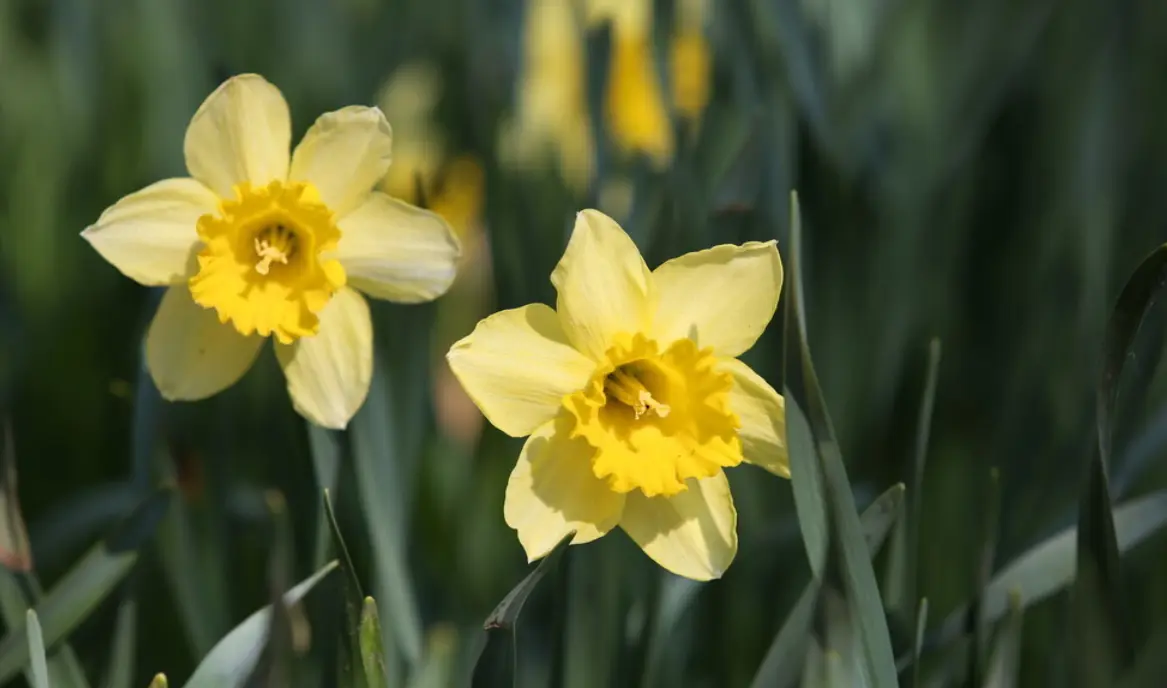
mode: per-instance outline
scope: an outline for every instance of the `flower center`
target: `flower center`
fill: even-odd
[[[634,373],[626,370],[631,365],[615,369],[604,381],[604,390],[606,394],[633,410],[637,421],[650,410],[654,411],[658,417],[663,418],[667,417],[671,410],[669,406],[656,401],[646,387],[635,377]]]
[[[716,370],[716,360],[711,349],[699,350],[690,339],[677,340],[662,352],[656,343],[641,334],[619,337],[585,388],[564,398],[564,407],[572,423],[571,436],[584,438],[594,449],[592,471],[618,493],[639,490],[647,496],[673,495],[687,489],[686,480],[714,476],[722,469],[742,462],[741,444],[736,431],[741,424],[729,408],[730,374]]]
[[[193,299],[203,307],[216,309],[221,323],[231,322],[242,335],[274,336],[282,343],[289,344],[299,337],[315,334],[319,326],[318,314],[345,282],[345,273],[338,261],[327,258],[327,253],[335,249],[341,235],[330,209],[322,203],[316,188],[311,183],[274,181],[265,186],[236,185],[234,199],[221,200],[219,213],[201,216],[196,227],[203,246],[198,255],[199,270],[189,283]]]
[[[289,258],[295,253],[297,241],[295,234],[283,224],[277,224],[261,230],[254,240],[255,251],[259,261],[255,266],[255,271],[262,275],[268,275],[273,261],[287,266]]]

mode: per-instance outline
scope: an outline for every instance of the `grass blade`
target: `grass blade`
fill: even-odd
[[[232,630],[220,640],[198,666],[186,684],[186,688],[223,688],[240,685],[253,670],[265,645],[272,609],[270,605],[255,612]],[[283,603],[290,606],[299,602],[316,585],[337,567],[337,561],[332,561],[288,591],[283,597]]]
[[[340,669],[342,676],[355,685],[363,685],[365,681],[359,638],[360,612],[365,597],[337,521],[329,489],[324,489],[323,494],[323,509],[338,556],[338,560],[343,576],[342,591],[344,610],[344,633],[342,637],[342,647],[345,654],[342,658]]]
[[[499,667],[503,646],[508,644],[512,650],[510,663],[513,682],[513,668],[517,661],[517,650],[514,641],[515,626],[524,605],[543,578],[556,568],[575,535],[574,530],[565,536],[538,564],[525,578],[506,595],[484,622],[473,656],[471,685],[503,685],[496,677]],[[483,661],[489,653],[489,661]]]
[[[137,600],[130,595],[119,606],[112,644],[103,688],[132,688],[135,654],[135,645],[137,633]]]
[[[384,375],[375,368],[368,398],[352,422],[352,456],[363,513],[368,524],[375,564],[376,582],[374,593],[389,617],[391,645],[386,650],[399,649],[409,667],[415,666],[420,658],[422,639],[421,624],[406,558],[402,486],[395,457],[399,456],[392,434],[395,423],[391,411],[388,384]]]
[[[920,660],[922,652],[927,623],[928,611],[928,598],[922,598],[919,603],[912,652],[912,684],[913,688],[920,688],[921,684],[920,679]]]
[[[48,670],[43,637],[40,624],[36,612],[30,608],[26,613],[26,631],[31,663],[32,684],[33,688],[49,688]]]
[[[1021,607],[1025,608],[1054,594],[1066,587],[1074,580],[1077,546],[1076,527],[1070,527],[1036,545],[1017,557],[997,573],[987,587],[982,602],[982,618],[985,623],[996,623],[1009,611],[1011,596],[1015,590],[1020,596]],[[1162,490],[1140,498],[1128,501],[1113,511],[1119,552],[1127,551],[1167,525],[1167,490]],[[951,613],[927,645],[931,647],[945,645],[963,636],[967,606]]]
[[[930,342],[926,377],[922,400],[917,419],[917,426],[906,517],[898,522],[893,537],[888,562],[884,599],[888,608],[898,610],[906,616],[917,597],[918,560],[919,552],[919,528],[923,480],[933,416],[941,355],[941,341],[934,337]]]
[[[816,453],[813,436],[809,424],[789,388],[784,388],[783,393],[786,402],[788,451],[791,463],[791,480],[797,518],[811,571],[815,577],[821,579],[825,568],[828,546],[828,528],[826,500],[820,463]]]
[[[317,489],[330,492],[335,490],[340,462],[340,444],[336,433],[307,422],[307,429]],[[314,566],[318,568],[329,560],[330,525],[325,503],[320,503],[317,521],[314,560]]]
[[[802,659],[806,657],[808,650],[807,644],[818,603],[821,581],[813,575],[772,642],[751,684],[752,688],[785,688],[796,683],[802,670]],[[902,513],[903,485],[896,485],[884,492],[865,510],[861,518],[865,537],[872,558],[878,553],[893,525]],[[787,411],[789,424],[792,407],[796,413],[801,413],[796,406],[788,402]]]
[[[1019,597],[1015,595],[1010,600],[1010,614],[1004,626],[998,633],[986,674],[985,688],[1013,688],[1018,685],[1023,613]]]
[[[870,678],[877,688],[897,686],[897,674],[887,622],[875,575],[843,460],[814,366],[808,342],[800,264],[801,246],[801,222],[797,193],[791,193],[792,290],[795,295],[792,306],[796,312],[804,384],[806,388],[811,428],[816,440],[828,500],[832,536],[841,559],[841,575],[857,626]]]
[[[107,597],[132,569],[139,557],[138,547],[151,536],[164,515],[171,496],[170,490],[163,489],[148,498],[124,521],[119,530],[104,542],[97,545],[73,567],[35,607],[41,624],[46,645],[53,646],[65,638]],[[8,680],[27,664],[29,655],[28,639],[24,628],[12,628],[0,643],[0,684]]]

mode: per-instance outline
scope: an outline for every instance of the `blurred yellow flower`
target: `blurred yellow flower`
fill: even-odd
[[[446,354],[453,372],[489,421],[509,436],[529,436],[508,483],[504,513],[531,560],[545,555],[564,535],[575,530],[574,545],[597,539],[618,525],[655,561],[676,574],[700,580],[719,577],[730,564],[737,550],[736,515],[724,469],[746,461],[788,478],[784,399],[737,357],[755,344],[776,309],[784,275],[775,242],[723,245],[672,259],[650,272],[631,239],[612,219],[594,210],[581,211],[564,255],[551,277],[558,294],[556,309],[540,304],[499,312],[485,319]]]
[[[609,21],[612,28],[608,78],[604,109],[607,124],[614,142],[623,150],[645,153],[659,168],[672,160],[674,141],[664,87],[659,78],[653,51],[653,0],[588,0],[588,21],[591,26]],[[706,0],[683,0],[677,4],[675,21],[666,58],[673,106],[681,117],[694,121],[698,119],[708,100],[711,57],[704,31]]]
[[[557,167],[563,179],[575,188],[583,188],[592,178],[595,163],[592,129],[587,107],[585,47],[581,27],[575,15],[573,0],[528,0],[524,23],[522,72],[519,77],[518,98],[515,117],[505,123],[500,138],[500,154],[507,164],[522,167],[537,167],[549,158]]]
[[[372,329],[368,306],[358,289],[374,297],[409,303],[433,300],[451,286],[460,249],[457,238],[442,218],[373,190],[391,164],[391,128],[379,108],[352,106],[320,116],[290,156],[290,112],[280,91],[257,74],[235,76],[218,87],[199,107],[187,130],[183,149],[190,178],[165,179],[121,199],[81,234],[103,257],[129,277],[147,286],[168,286],[146,340],[146,364],[163,397],[173,400],[201,400],[230,386],[248,370],[269,335],[275,338],[275,349],[297,411],[320,426],[343,429],[364,400],[372,374]]]

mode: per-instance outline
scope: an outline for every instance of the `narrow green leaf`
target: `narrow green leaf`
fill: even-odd
[[[701,587],[699,582],[665,573],[661,575],[660,596],[653,619],[646,652],[645,667],[641,685],[646,688],[659,685],[664,661],[676,624],[691,605]]]
[[[852,605],[871,680],[877,688],[898,686],[894,657],[882,601],[843,460],[839,449],[834,430],[814,367],[808,342],[800,264],[801,248],[801,222],[797,193],[791,193],[792,286],[801,353],[803,380],[806,388],[811,426],[818,448],[829,507],[830,532],[841,558],[841,573],[848,599]]]
[[[342,592],[344,608],[344,632],[341,639],[344,656],[341,662],[340,671],[344,679],[363,686],[366,680],[364,676],[359,637],[360,616],[364,595],[336,517],[329,490],[324,488],[322,501],[325,516],[339,560],[343,575]]]
[[[6,496],[4,508],[0,513],[0,519],[7,519],[0,529],[7,531],[11,547],[4,570],[0,570],[0,616],[7,628],[18,628],[25,622],[27,610],[40,601],[41,589],[39,582],[31,571],[32,556],[20,548],[27,547],[27,539],[24,535],[24,521],[17,498],[15,469],[16,461],[13,433],[6,420],[4,448],[2,458],[8,478],[4,485]],[[49,681],[57,688],[88,688],[88,683],[80,664],[71,646],[63,642],[57,644],[48,661]],[[27,681],[32,684],[31,668],[26,668],[25,675]]]
[[[364,603],[361,615],[360,628],[360,648],[364,673],[368,688],[387,688],[388,682],[384,658],[380,624],[376,604],[372,597],[366,597]]]
[[[253,670],[266,641],[272,609],[269,605],[251,615],[221,639],[201,662],[185,685],[189,688],[226,688],[240,685]],[[317,584],[337,567],[337,561],[332,561],[291,589],[283,597],[283,603],[288,606],[296,604]]]
[[[397,445],[392,437],[396,426],[390,403],[388,384],[378,365],[374,371],[369,393],[365,403],[352,421],[352,457],[362,508],[370,534],[376,578],[374,592],[389,621],[388,636],[393,641],[391,647],[399,650],[409,666],[414,666],[420,659],[422,636],[421,624],[406,558],[403,504],[404,496],[399,473]]]
[[[40,624],[36,612],[30,608],[26,613],[26,631],[31,663],[32,682],[33,688],[49,688],[48,669],[44,641]]]
[[[797,518],[811,571],[816,578],[822,578],[825,566],[828,547],[828,532],[827,509],[821,469],[809,423],[789,388],[784,388],[783,393],[786,403],[788,452],[791,464],[791,480]]]
[[[897,522],[888,559],[884,598],[888,608],[898,610],[906,616],[917,597],[918,558],[919,554],[919,526],[923,480],[932,422],[942,349],[939,338],[933,338],[929,345],[928,363],[924,389],[917,420],[916,433],[906,517]]]
[[[97,545],[75,565],[35,607],[42,629],[46,645],[54,646],[69,635],[115,588],[132,569],[139,556],[137,549],[153,533],[164,514],[171,495],[169,490],[163,488],[147,499],[121,524],[119,529],[104,542]],[[10,628],[9,633],[0,642],[0,684],[8,680],[28,662],[29,650],[27,635],[24,628]]]
[[[557,566],[560,559],[576,534],[572,531],[563,537],[560,541],[517,586],[510,591],[488,617],[484,623],[484,630],[512,630],[525,603],[540,581]]]
[[[41,589],[35,578],[28,574],[23,574],[25,579],[22,584],[17,578],[20,574],[0,569],[0,613],[7,628],[21,628],[26,621],[26,613],[39,599]],[[88,686],[78,660],[68,644],[61,644],[49,662],[50,680],[54,686]],[[31,667],[26,665],[24,673],[27,682],[32,685]],[[32,594],[33,598],[26,597],[26,592]]]
[[[1109,469],[1113,429],[1113,414],[1118,395],[1118,386],[1127,355],[1147,311],[1167,281],[1167,243],[1157,248],[1142,261],[1125,285],[1111,313],[1105,330],[1103,350],[1103,365],[1097,390],[1096,409],[1099,448],[1105,470]]]
[[[1018,684],[1023,613],[1019,595],[1014,594],[1010,599],[1010,614],[1003,627],[998,633],[986,673],[985,688],[1012,688]]]
[[[315,478],[318,491],[335,491],[340,462],[340,443],[335,431],[324,429],[310,422],[306,422]],[[317,519],[313,565],[318,568],[329,560],[330,529],[329,518],[325,504],[320,503]]]
[[[129,596],[119,606],[103,688],[131,688],[132,684],[135,659],[135,647],[137,632],[137,603],[135,597]]]
[[[928,598],[922,598],[919,603],[915,629],[915,633],[911,657],[912,663],[912,684],[913,688],[920,688],[920,660],[922,652],[927,623],[928,611]]]
[[[978,569],[974,577],[973,602],[970,608],[969,627],[972,643],[968,658],[968,680],[971,685],[981,685],[987,658],[988,639],[993,624],[983,619],[982,608],[978,601],[982,592],[988,587],[995,560],[997,543],[1001,493],[999,471],[994,466],[989,472],[988,491],[984,512],[981,536],[981,549],[978,559]]]
[[[807,645],[819,599],[820,579],[812,577],[772,642],[752,683],[752,688],[785,688],[795,685],[802,670],[801,659],[805,658],[808,651]],[[861,518],[865,537],[872,558],[877,554],[897,518],[901,515],[904,486],[900,484],[890,488],[877,498],[864,512]],[[791,406],[788,402],[787,410],[789,423]]]
[[[306,643],[308,627],[298,607],[284,603],[284,596],[292,583],[293,552],[292,529],[286,501],[278,490],[267,490],[264,495],[264,501],[268,510],[271,546],[268,561],[267,579],[269,600],[268,608],[272,610],[259,657],[244,683],[248,685],[282,686],[290,683],[292,657],[298,645]]]
[[[513,635],[515,625],[524,604],[543,578],[556,567],[575,535],[574,530],[565,536],[537,565],[522,581],[509,592],[486,619],[472,654],[473,660],[471,666],[472,675],[471,680],[472,685],[502,685],[496,675],[498,668],[497,663],[503,645],[509,644],[511,649],[511,673],[517,658]],[[484,656],[489,652],[493,661],[484,661]]]
[[[1017,590],[1022,607],[1027,607],[1060,591],[1074,580],[1077,543],[1075,526],[1064,530],[1031,548],[1013,560],[996,574],[986,589],[982,602],[982,617],[986,623],[995,623],[1008,612],[1012,591]],[[1167,489],[1125,503],[1113,511],[1119,550],[1125,552],[1162,528],[1167,522]],[[949,615],[935,636],[928,642],[929,647],[944,645],[962,636],[968,609],[965,605]]]

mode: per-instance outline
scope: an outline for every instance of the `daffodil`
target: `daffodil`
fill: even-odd
[[[538,303],[493,314],[452,347],[447,356],[453,371],[488,420],[507,435],[527,438],[507,487],[504,514],[531,560],[544,556],[562,538],[574,530],[573,545],[593,541],[619,526],[655,561],[673,573],[700,580],[719,577],[730,564],[737,550],[736,513],[724,469],[746,461],[788,478],[784,399],[737,357],[753,346],[776,310],[783,274],[775,242],[718,246],[670,260],[650,272],[630,237],[611,219],[592,209],[578,214],[565,254],[550,277],[557,291],[556,309]]]
[[[653,50],[653,27],[654,17],[652,0],[588,0],[588,24],[594,26],[607,22],[611,27],[611,48],[604,105],[605,118],[613,140],[622,150],[644,153],[657,167],[671,162],[674,144],[665,87],[658,75]],[[693,121],[698,119],[708,99],[711,57],[704,31],[706,0],[682,0],[678,4],[666,62],[670,81],[672,104],[679,116]]]
[[[185,134],[184,149],[188,177],[162,180],[125,197],[106,210],[83,234],[100,255],[129,277],[144,285],[168,287],[146,336],[146,364],[161,394],[169,400],[198,400],[230,387],[249,369],[263,344],[271,338],[295,408],[312,422],[331,428],[343,428],[365,399],[372,374],[372,329],[368,305],[357,289],[373,297],[408,303],[432,300],[446,291],[453,279],[460,245],[445,220],[373,190],[391,165],[391,128],[378,108],[351,106],[319,117],[290,156],[290,114],[281,91],[258,75],[239,75],[220,85],[196,111]]]

